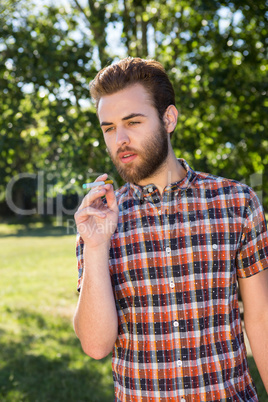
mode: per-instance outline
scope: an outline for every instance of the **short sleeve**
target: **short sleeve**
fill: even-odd
[[[268,241],[267,226],[263,209],[256,194],[250,189],[250,197],[245,212],[243,230],[241,241],[241,245],[237,257],[237,273],[238,277],[243,278],[249,277],[268,268]]]
[[[84,246],[84,242],[81,236],[78,233],[76,241],[76,254],[77,260],[78,276],[78,280],[77,289],[79,292],[81,288],[82,278],[83,280],[84,263],[83,252]]]

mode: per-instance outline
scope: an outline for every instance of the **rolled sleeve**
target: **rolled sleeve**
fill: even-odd
[[[250,191],[250,198],[245,213],[245,218],[241,242],[241,247],[238,253],[237,260],[237,277],[244,278],[251,276],[268,268],[268,242],[267,225],[263,209],[257,196],[251,189]]]

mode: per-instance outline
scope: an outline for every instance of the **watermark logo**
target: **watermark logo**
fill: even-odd
[[[12,178],[7,185],[6,190],[6,202],[9,209],[17,215],[22,216],[30,216],[34,215],[47,216],[56,216],[56,226],[62,226],[66,220],[64,217],[73,216],[81,203],[88,190],[83,190],[81,180],[72,179],[66,184],[60,186],[57,174],[47,173],[43,171],[39,171],[36,173],[20,173]],[[91,172],[86,176],[85,182],[92,182],[103,173]],[[31,197],[36,201],[31,203],[30,208],[24,201],[27,197],[27,187],[32,187]],[[67,225],[69,229],[75,231],[75,223],[73,218],[67,220]],[[114,177],[108,176],[113,180],[115,189],[117,189],[118,185]]]
[[[36,173],[22,173],[13,177],[7,185],[6,190],[6,202],[10,210],[17,215],[22,216],[41,215],[52,216],[56,217],[56,226],[62,226],[67,223],[67,234],[76,232],[76,225],[73,217],[77,209],[81,203],[88,190],[82,189],[82,176],[77,180],[73,178],[66,184],[60,185],[59,175],[56,173],[47,173],[43,171],[39,171]],[[250,186],[256,193],[261,203],[263,199],[263,173],[259,172],[250,175],[249,180],[242,180],[241,182]],[[32,187],[31,197],[35,199],[35,203],[31,202],[29,207],[22,202],[17,201],[25,198],[26,187]],[[93,182],[96,178],[102,174],[97,172],[90,172],[84,180],[84,182]],[[115,178],[109,175],[109,179],[113,180],[115,190],[119,187]],[[17,197],[19,192],[22,197]],[[71,218],[66,220],[66,216]]]

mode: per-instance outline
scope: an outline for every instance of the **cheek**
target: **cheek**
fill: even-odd
[[[115,151],[112,140],[110,139],[112,138],[105,138],[104,136],[104,140],[106,147],[107,151],[108,149],[109,154],[113,155],[115,152]]]
[[[104,136],[104,141],[107,148],[111,148],[111,139],[107,136],[104,134],[103,138]]]

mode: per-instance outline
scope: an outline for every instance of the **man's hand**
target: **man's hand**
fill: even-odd
[[[80,206],[75,215],[75,219],[78,231],[84,242],[83,256],[84,260],[84,271],[82,284],[79,298],[74,318],[74,325],[75,331],[80,340],[82,346],[85,353],[95,359],[100,359],[108,355],[113,348],[118,334],[118,318],[111,281],[109,266],[109,258],[110,240],[117,226],[119,212],[115,195],[113,188],[111,184],[107,184],[93,188],[84,198]],[[106,181],[107,173],[98,177],[96,181]],[[102,197],[106,197],[107,204],[103,202]]]
[[[109,241],[117,226],[118,220],[118,213],[119,213],[116,199],[112,184],[107,184],[92,189],[84,198],[80,206],[75,214],[75,219],[78,231],[85,243],[91,247],[95,247],[105,242]],[[99,176],[95,182],[107,180],[107,174]],[[105,196],[107,203],[103,204],[102,197]]]

